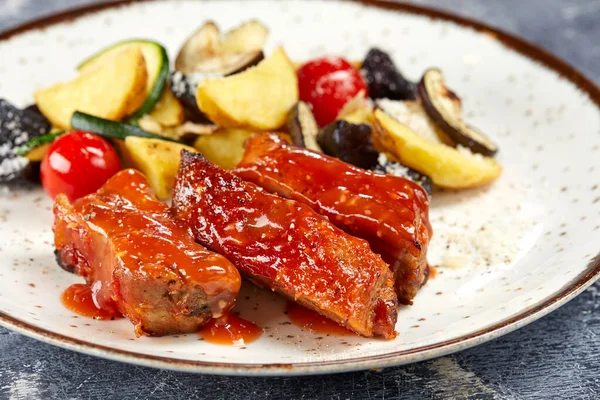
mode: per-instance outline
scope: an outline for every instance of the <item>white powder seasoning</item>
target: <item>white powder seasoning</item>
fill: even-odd
[[[388,159],[385,153],[379,153],[378,159],[378,163],[381,167],[385,169],[385,174],[401,177],[407,178],[411,180],[409,173],[409,169],[406,167],[398,163],[391,163]]]
[[[538,234],[541,229],[542,202],[536,202],[530,185],[522,176],[509,177],[505,176],[485,188],[457,191],[440,191],[433,193],[431,198],[430,217],[434,233],[429,249],[428,259],[431,265],[444,268],[465,268],[490,267],[513,264],[524,252],[526,247],[530,247],[532,242],[524,239],[531,234]],[[423,137],[435,142],[442,142],[436,131],[435,125],[427,115],[418,102],[381,99],[376,103],[379,107]],[[388,166],[386,155],[382,153],[378,161],[388,174],[399,176],[406,176],[406,172],[400,167],[396,170],[394,165]],[[470,158],[474,161],[484,163],[485,159],[481,154],[472,153],[468,148],[458,145],[457,150],[464,156]]]
[[[413,131],[425,138],[434,142],[440,143],[441,141],[437,131],[436,125],[426,113],[425,111],[418,101],[401,101],[385,99],[381,99],[377,101],[377,106],[384,110],[387,113],[398,121],[407,126]]]
[[[542,230],[541,218],[544,211],[541,201],[536,201],[528,183],[522,180],[520,184],[508,184],[509,179],[503,177],[489,187],[462,191],[442,191],[433,194],[430,211],[430,218],[434,233],[429,250],[428,259],[431,265],[444,268],[485,268],[513,264],[532,244],[531,235],[538,236]]]

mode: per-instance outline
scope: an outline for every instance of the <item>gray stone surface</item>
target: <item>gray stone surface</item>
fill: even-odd
[[[156,398],[164,399],[187,398],[230,399],[263,398],[346,399],[350,398],[387,399],[397,398],[434,399],[448,398],[463,399],[551,399],[559,398],[600,399],[600,285],[596,284],[561,309],[518,331],[491,342],[455,355],[403,367],[391,368],[378,372],[363,372],[326,376],[283,378],[242,378],[193,375],[138,367],[90,357],[50,346],[0,328],[0,398],[23,399],[72,398],[133,399]],[[414,2],[443,8],[459,14],[472,17],[522,36],[561,56],[596,82],[600,82],[600,0],[419,0]],[[48,13],[93,2],[89,0],[0,0],[0,30]]]

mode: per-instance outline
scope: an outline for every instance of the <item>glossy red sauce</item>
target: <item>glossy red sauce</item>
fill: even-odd
[[[437,269],[435,267],[431,266],[429,268],[429,274],[428,278],[431,279],[435,279],[438,273]]]
[[[103,234],[111,239],[113,247],[118,248],[121,264],[135,273],[141,273],[145,276],[160,276],[165,274],[165,270],[170,270],[185,280],[201,285],[210,298],[227,288],[232,292],[239,290],[240,280],[239,275],[232,264],[223,257],[207,250],[195,242],[186,229],[178,224],[169,217],[167,205],[156,200],[150,192],[145,178],[139,173],[128,170],[116,175],[110,180],[92,197],[85,198],[74,203],[74,207],[80,214],[90,216],[88,222],[104,230]],[[220,308],[215,308],[213,312],[220,312]]]
[[[137,290],[144,285],[152,286],[153,279],[163,279],[183,287],[200,286],[206,295],[206,302],[212,313],[220,315],[223,309],[230,308],[241,285],[241,279],[235,267],[224,257],[209,251],[194,241],[185,227],[170,217],[168,205],[158,201],[152,194],[146,179],[140,172],[125,169],[114,176],[94,194],[79,199],[70,206],[66,200],[58,197],[54,209],[56,217],[54,229],[56,246],[64,264],[75,266],[75,272],[94,284],[94,301],[104,310],[118,309],[136,324],[142,319],[143,309],[137,305],[146,302],[144,291]],[[174,331],[180,316],[175,310],[172,314]],[[205,319],[199,318],[198,325]]]
[[[380,242],[377,247],[387,249],[392,254],[402,254],[406,248],[420,250],[419,246],[426,246],[431,232],[431,227],[427,218],[429,203],[427,195],[423,188],[410,180],[389,175],[375,174],[343,162],[338,159],[315,153],[305,149],[290,146],[273,135],[257,135],[247,139],[244,158],[234,172],[243,179],[308,205],[315,210],[329,217],[332,222],[339,226],[343,226],[346,230],[370,241]],[[416,226],[424,225],[423,237],[419,237]]]
[[[94,302],[91,286],[87,284],[73,284],[64,291],[61,296],[61,300],[65,307],[71,311],[79,315],[93,318],[99,320],[112,320],[120,317],[120,316],[98,308]]]
[[[302,328],[310,330],[316,333],[339,335],[354,335],[354,333],[313,311],[293,302],[288,302],[287,309],[287,315],[294,324]]]
[[[242,272],[260,284],[274,289],[290,298],[301,296],[316,309],[326,309],[333,319],[346,322],[350,328],[366,336],[378,335],[392,337],[396,318],[396,298],[393,288],[392,274],[381,258],[374,254],[366,241],[348,235],[306,205],[270,194],[253,184],[248,183],[195,155],[184,153],[174,193],[173,206],[177,217],[192,229],[197,241],[228,258]],[[383,303],[382,318],[376,318],[372,310]]]
[[[429,200],[425,190],[416,183],[401,177],[373,173],[346,163],[338,159],[287,144],[273,135],[255,135],[246,140],[244,157],[233,172],[246,181],[254,183],[273,193],[306,204],[319,213],[328,217],[331,222],[354,236],[367,240],[374,252],[381,255],[396,275],[396,289],[400,302],[408,304],[422,285],[426,276],[426,252],[432,232],[428,217]]]
[[[227,312],[223,316],[211,320],[201,329],[200,336],[205,340],[212,343],[226,345],[231,345],[241,340],[246,344],[253,342],[260,337],[262,333],[262,329],[253,323],[241,318],[232,312]]]

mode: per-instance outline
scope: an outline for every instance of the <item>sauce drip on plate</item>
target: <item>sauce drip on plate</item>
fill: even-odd
[[[120,315],[116,315],[103,309],[98,308],[94,302],[91,286],[87,284],[73,284],[64,291],[61,296],[61,300],[64,306],[71,311],[79,315],[93,318],[99,320],[112,320],[120,317]]]
[[[431,279],[435,279],[438,273],[437,268],[430,266],[429,269],[429,274],[428,278]]]
[[[288,302],[287,309],[287,315],[294,324],[304,329],[310,330],[316,333],[328,334],[344,336],[347,335],[354,335],[354,333],[315,312],[293,302]]]
[[[231,312],[227,312],[222,317],[211,319],[200,331],[200,336],[205,340],[212,343],[225,345],[240,344],[247,344],[252,342],[259,338],[262,333],[262,329],[253,323],[243,319]]]

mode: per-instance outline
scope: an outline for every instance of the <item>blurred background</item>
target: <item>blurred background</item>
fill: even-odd
[[[471,17],[507,31],[518,34],[553,52],[577,67],[582,72],[596,81],[600,80],[600,0],[448,0],[407,0],[406,3],[435,7],[461,15]],[[97,0],[0,0],[0,31],[28,20],[60,10],[101,2]]]

